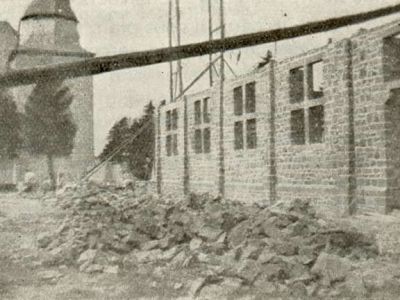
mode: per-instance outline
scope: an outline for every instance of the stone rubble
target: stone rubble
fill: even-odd
[[[100,188],[93,185],[66,189],[57,195],[57,204],[65,210],[66,216],[54,234],[44,233],[38,237],[38,246],[46,249],[49,258],[43,263],[51,266],[72,265],[87,273],[99,273],[118,274],[125,269],[152,264],[160,275],[168,268],[175,270],[197,268],[199,277],[190,283],[176,284],[175,289],[186,289],[192,297],[200,296],[203,288],[209,293],[218,286],[233,286],[235,291],[239,286],[256,287],[270,294],[295,291],[294,297],[320,295],[337,286],[346,287],[346,278],[355,282],[354,271],[357,262],[375,258],[379,253],[374,240],[354,230],[335,227],[318,218],[310,202],[297,200],[264,208],[211,198],[206,195],[192,195],[184,200],[163,199],[155,195],[127,189]],[[351,292],[359,291],[365,295],[366,291],[362,282],[357,280],[358,287],[350,284]]]

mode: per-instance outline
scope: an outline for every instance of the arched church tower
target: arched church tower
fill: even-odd
[[[69,0],[33,0],[21,19],[19,29],[19,40],[17,48],[10,58],[10,68],[17,70],[55,64],[71,62],[89,58],[94,55],[82,48],[77,27],[78,21],[76,16],[71,7]],[[74,96],[71,110],[78,129],[73,154],[68,159],[57,159],[56,164],[56,171],[67,173],[76,179],[84,173],[94,163],[94,140],[93,117],[93,82],[92,77],[82,77],[84,78],[69,79],[65,81]],[[47,178],[47,169],[44,157],[33,157],[25,153],[20,158],[17,164],[18,180],[22,178],[24,173],[29,170],[33,171],[41,178]],[[22,86],[12,90],[20,111],[24,110],[24,105],[30,94],[33,86]]]

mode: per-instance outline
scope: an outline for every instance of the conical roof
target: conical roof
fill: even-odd
[[[24,15],[21,20],[24,20],[32,18],[62,18],[73,21],[78,22],[76,16],[71,7],[69,0],[33,0],[31,4],[28,7]]]

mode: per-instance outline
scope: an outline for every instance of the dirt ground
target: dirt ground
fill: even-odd
[[[143,266],[129,271],[124,270],[117,274],[88,274],[79,272],[76,268],[69,266],[49,267],[42,264],[46,255],[45,250],[39,250],[36,244],[38,234],[51,231],[64,216],[62,211],[58,210],[50,198],[46,200],[33,197],[27,198],[14,193],[0,194],[0,299],[61,299],[179,299],[188,299],[188,283],[196,278],[196,270],[183,270],[167,273],[155,272],[154,267],[147,269]],[[372,215],[349,218],[342,221],[365,230],[378,232],[387,228],[388,224],[398,223],[400,218],[391,216],[385,217]],[[262,294],[256,291],[244,289],[226,297],[230,299],[265,299]],[[212,294],[208,299],[222,299],[216,294]],[[388,299],[385,294],[379,293],[379,299]],[[278,297],[274,299],[287,299],[287,297]]]
[[[144,298],[174,298],[179,296],[173,289],[165,285],[172,284],[172,278],[165,278],[162,284],[149,274],[150,270],[135,270],[134,272],[116,275],[109,274],[91,275],[80,273],[74,268],[64,266],[56,269],[41,266],[41,258],[46,254],[36,248],[36,237],[40,232],[47,231],[63,216],[51,203],[37,200],[23,198],[14,193],[0,195],[0,299],[94,299],[121,299]],[[52,279],[47,279],[45,275],[47,271],[57,271],[63,276],[56,280]],[[173,279],[173,281],[179,281],[179,276]]]
[[[14,193],[0,194],[0,299],[37,300],[55,299],[59,300],[82,299],[167,299],[188,299],[186,283],[196,278],[196,270],[180,270],[174,273],[162,274],[154,274],[154,266],[150,269],[143,267],[127,271],[123,271],[119,274],[88,274],[79,272],[76,268],[70,266],[52,267],[43,266],[42,262],[46,255],[46,251],[38,249],[36,242],[37,236],[42,232],[48,232],[56,228],[57,222],[63,218],[63,212],[57,209],[51,199],[44,201],[34,197],[26,198]],[[48,279],[46,275],[48,271],[59,273],[61,277]],[[238,294],[234,298],[243,298]]]

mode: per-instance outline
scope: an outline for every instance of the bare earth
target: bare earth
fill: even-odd
[[[177,297],[173,288],[169,289],[162,285],[168,285],[170,278],[165,278],[165,282],[161,283],[151,276],[147,270],[138,270],[132,274],[126,274],[114,275],[110,274],[92,275],[81,273],[72,267],[48,268],[41,266],[41,260],[47,254],[36,247],[36,238],[39,233],[55,227],[56,221],[62,218],[62,213],[56,210],[51,202],[43,202],[36,199],[29,199],[23,198],[16,194],[0,194],[0,299],[84,299],[117,299],[150,298],[166,297],[171,298]],[[57,271],[63,276],[58,279],[46,279],[46,271]]]
[[[37,247],[37,236],[42,232],[48,232],[56,229],[57,223],[64,217],[64,213],[55,207],[53,199],[41,200],[32,198],[24,198],[15,193],[0,194],[0,299],[137,299],[166,299],[187,298],[188,292],[188,283],[196,279],[196,270],[183,270],[167,273],[158,273],[152,268],[140,267],[129,271],[125,270],[117,274],[88,274],[79,272],[76,268],[70,266],[50,267],[41,264],[48,254]],[[383,275],[400,269],[398,259],[382,257],[373,262],[368,263],[363,269],[370,272],[372,277],[378,273],[383,274],[378,279],[372,278],[372,284],[378,285],[382,280],[382,287],[368,297],[372,299],[394,299],[394,290],[389,291]],[[377,233],[382,232],[389,227],[396,228],[400,237],[399,217],[393,216],[372,216],[355,217],[348,219],[343,219],[343,223],[355,226],[362,230]],[[228,296],[228,299],[236,298],[247,299],[265,299],[259,292],[244,289]],[[209,295],[208,299],[220,299],[217,294]],[[390,283],[397,276],[391,274]],[[274,299],[287,299],[287,297],[278,297]]]

